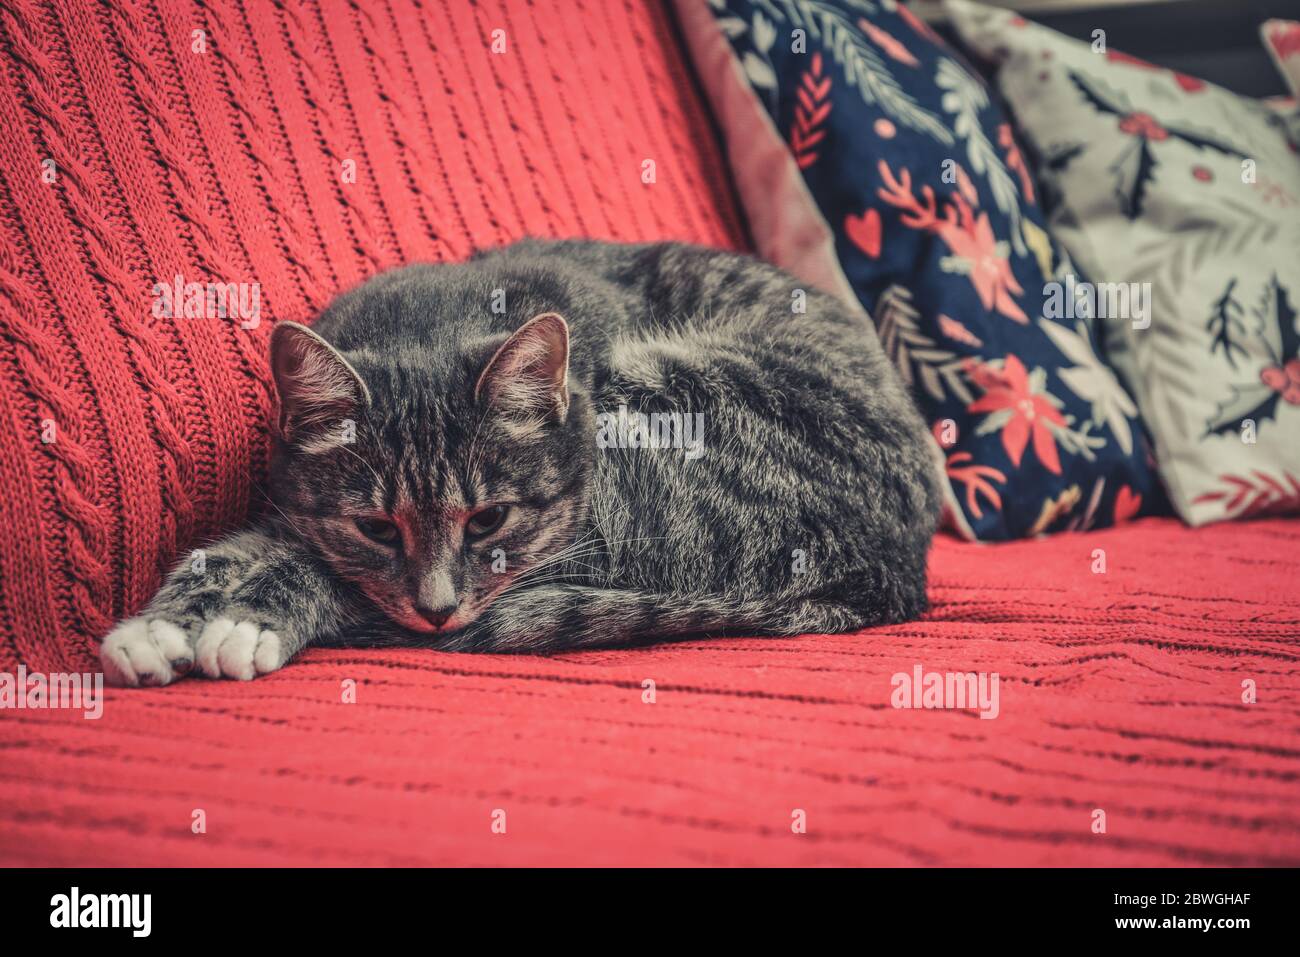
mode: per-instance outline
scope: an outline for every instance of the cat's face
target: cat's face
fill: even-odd
[[[273,496],[284,518],[311,544],[341,578],[358,588],[392,621],[409,630],[430,635],[449,634],[473,622],[498,594],[574,541],[586,510],[592,451],[591,411],[585,396],[571,392],[567,379],[568,329],[559,315],[537,316],[505,341],[483,342],[435,370],[417,355],[378,357],[362,352],[343,356],[305,327],[281,322],[273,335],[273,366],[281,398],[281,436],[272,470]]]

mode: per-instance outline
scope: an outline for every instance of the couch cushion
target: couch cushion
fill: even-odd
[[[451,260],[526,235],[689,240],[731,248],[745,244],[707,116],[696,97],[667,12],[657,4],[589,5],[581,16],[565,1],[359,4],[336,0],[315,3],[19,2],[0,8],[5,63],[0,75],[0,328],[0,668],[22,660],[49,669],[91,661],[91,642],[150,597],[164,569],[188,548],[238,523],[260,503],[271,389],[265,352],[272,322],[310,319],[332,296],[382,269],[415,260]],[[246,308],[222,311],[216,296],[187,311],[161,307],[184,284],[230,283]]]
[[[945,454],[952,519],[967,536],[993,540],[1115,524],[1164,504],[1135,405],[1100,356],[1090,319],[1053,317],[1045,311],[1073,268],[1047,232],[1034,178],[1004,112],[976,73],[904,5],[891,0],[865,6],[842,0],[717,0],[708,8],[696,0],[678,0],[688,41],[719,114],[756,244],[764,256],[870,312],[885,348],[914,394]]]
[[[1110,360],[1132,389],[1153,438],[1162,478],[1179,513],[1193,525],[1271,511],[1300,511],[1300,243],[1300,108],[1282,109],[1108,49],[1104,34],[1088,45],[990,7],[949,0],[955,30],[981,55],[1000,63],[997,78],[1052,193],[1051,221],[1056,235],[1098,290],[1094,306],[1104,328]],[[1148,304],[1143,317],[1115,307],[1126,290],[1137,291]]]

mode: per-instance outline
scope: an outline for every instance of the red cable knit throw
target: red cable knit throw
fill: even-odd
[[[0,477],[0,667],[78,668],[92,663],[93,641],[151,597],[164,570],[186,549],[240,522],[263,499],[257,483],[266,465],[271,386],[264,354],[272,322],[309,319],[334,295],[382,269],[413,261],[450,260],[530,234],[638,240],[672,238],[736,247],[743,234],[723,180],[723,164],[664,12],[658,4],[407,0],[301,3],[20,1],[0,8]],[[259,320],[154,316],[155,284],[171,285],[181,282],[257,284]]]
[[[294,665],[251,683],[189,679],[164,689],[109,689],[97,721],[76,710],[0,710],[0,864],[1296,864],[1300,859],[1295,642],[1300,626],[1298,523],[1272,519],[1195,530],[1148,519],[1120,529],[989,548],[940,539],[931,558],[931,611],[923,621],[851,635],[705,641],[547,657],[457,655],[420,649],[311,649]],[[723,165],[659,5],[593,0],[448,0],[112,2],[0,0],[0,671],[92,667],[93,639],[148,598],[167,562],[257,508],[270,400],[264,349],[273,319],[308,319],[335,292],[384,267],[415,259],[448,259],[528,233],[742,242],[722,181]],[[246,331],[235,319],[154,317],[153,285],[184,281],[260,282],[260,324]],[[918,670],[999,674],[998,714],[893,707],[893,682]]]

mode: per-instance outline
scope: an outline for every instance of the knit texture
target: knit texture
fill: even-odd
[[[1116,530],[994,546],[938,540],[931,563],[933,611],[921,622],[846,636],[701,641],[622,652],[584,652],[547,658],[456,655],[417,650],[309,651],[301,661],[251,683],[187,679],[165,689],[110,691],[99,721],[61,710],[0,713],[0,864],[568,864],[1181,865],[1300,864],[1300,756],[1295,737],[1300,564],[1296,523],[1279,520],[1189,530],[1171,520],[1148,519]],[[895,710],[890,679],[919,665],[927,671],[998,671],[1000,714],[988,721],[969,710]],[[1246,678],[1257,684],[1256,704],[1241,701]],[[206,834],[192,832],[195,809],[205,811]],[[1106,572],[1093,574],[1096,548],[1105,550]],[[796,810],[805,812],[806,834],[792,831]],[[348,678],[356,682],[355,703],[343,703]],[[1105,833],[1092,832],[1097,809],[1105,812]]]
[[[20,0],[0,5],[0,479],[0,669],[22,662],[51,671],[90,666],[98,637],[145,603],[177,557],[262,508],[272,388],[264,352],[275,319],[309,320],[332,296],[383,269],[414,261],[454,260],[528,234],[633,240],[678,239],[734,248],[746,245],[713,136],[663,6],[631,0],[404,0],[292,2]],[[184,282],[258,283],[261,322],[245,330],[236,318],[158,318],[153,315],[154,285]],[[642,181],[647,159],[654,162],[654,182]]]
[[[1293,725],[1300,609],[1297,524],[1271,520],[1192,532],[1166,520],[1121,529],[989,548],[939,540],[931,564],[933,609],[924,621],[855,635],[715,641],[544,658],[461,656],[418,650],[313,650],[279,673],[248,683],[187,679],[165,689],[110,691],[99,721],[65,710],[0,711],[0,864],[799,863],[1300,864],[1300,758]],[[447,259],[527,233],[743,244],[711,133],[659,5],[553,2],[80,3],[0,4],[0,670],[93,668],[93,639],[146,600],[175,553],[242,521],[258,501],[270,397],[264,351],[272,319],[308,319],[335,291],[406,259]],[[261,282],[262,323],[250,331],[229,320],[153,318],[150,289],[179,273],[188,281]],[[1000,672],[1000,714],[891,708],[891,676],[923,669]],[[505,29],[508,53],[489,54],[492,30]],[[641,183],[643,160],[656,160],[657,184]],[[1244,679],[1258,685],[1258,703],[1241,703]],[[1106,834],[1092,833],[1094,810],[1106,811]]]

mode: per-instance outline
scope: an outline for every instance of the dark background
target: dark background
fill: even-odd
[[[1028,18],[1090,43],[1094,29],[1106,30],[1106,46],[1206,80],[1243,94],[1259,97],[1289,93],[1281,74],[1267,53],[1260,35],[1260,25],[1269,18],[1300,19],[1300,0],[1161,0],[1118,4],[1101,0],[1010,0],[996,4],[1019,10]],[[928,18],[937,5],[919,0],[911,5]],[[951,42],[953,36],[942,21],[931,21]]]

